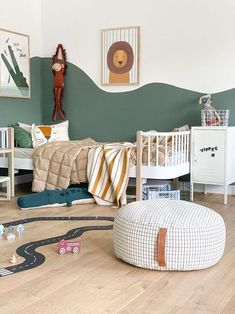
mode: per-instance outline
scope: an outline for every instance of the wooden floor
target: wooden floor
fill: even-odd
[[[131,266],[115,258],[112,243],[112,231],[93,231],[83,234],[81,238],[82,251],[78,255],[68,254],[61,256],[55,252],[55,245],[46,246],[37,250],[46,256],[46,261],[40,267],[6,277],[0,278],[0,313],[4,314],[9,313],[76,313],[80,314],[87,313],[93,314],[104,313],[173,313],[183,313],[187,314],[196,313],[235,313],[235,196],[229,196],[229,205],[223,206],[223,196],[210,194],[206,196],[198,194],[195,198],[196,202],[212,208],[222,215],[225,221],[227,230],[227,240],[224,258],[214,267],[206,270],[190,272],[162,272],[146,270]],[[36,222],[26,225],[23,238],[10,241],[0,239],[0,267],[9,266],[9,259],[18,246],[28,242],[61,234],[78,226],[110,224],[107,222],[70,222]],[[16,198],[9,203],[0,202],[0,224],[25,217],[77,215],[90,216],[102,215],[115,216],[116,210],[108,207],[97,206],[93,204],[51,209],[39,209],[27,211],[20,211],[16,205]],[[18,256],[17,263],[23,260]]]

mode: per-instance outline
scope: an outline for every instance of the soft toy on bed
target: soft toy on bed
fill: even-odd
[[[18,197],[17,204],[20,209],[28,209],[46,207],[62,206],[66,206],[66,205],[70,207],[71,205],[76,204],[94,203],[93,196],[88,192],[86,188],[67,188],[69,189],[55,190],[46,190],[42,192],[28,195],[24,196]]]

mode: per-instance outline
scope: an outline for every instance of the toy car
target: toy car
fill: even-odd
[[[67,242],[66,240],[62,239],[57,244],[57,252],[62,255],[63,254],[65,254],[67,252],[71,252],[75,254],[77,254],[80,250],[80,243],[78,242]]]

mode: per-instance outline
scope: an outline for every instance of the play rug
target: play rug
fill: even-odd
[[[17,248],[16,253],[25,259],[25,261],[19,264],[3,268],[0,268],[0,277],[4,277],[10,275],[37,267],[44,263],[45,259],[46,259],[44,255],[36,251],[37,248],[59,242],[61,239],[70,240],[76,238],[82,235],[84,232],[96,230],[109,230],[113,229],[113,225],[99,226],[90,226],[80,227],[73,229],[69,231],[65,234],[50,238],[36,241],[25,244]],[[85,220],[95,220],[114,221],[113,217],[105,217],[100,216],[92,217],[93,216],[85,217],[79,217],[74,216],[70,217],[36,217],[4,223],[4,228],[21,224],[25,224],[37,221],[48,221],[71,220],[71,221],[78,220],[80,221]]]

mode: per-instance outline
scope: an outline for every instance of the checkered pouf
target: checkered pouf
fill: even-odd
[[[114,222],[113,238],[115,253],[117,257],[133,265],[144,268],[158,270],[175,270],[182,271],[203,269],[214,265],[220,260],[224,252],[226,232],[223,218],[217,213],[209,208],[192,203],[184,201],[162,199],[160,200],[152,200],[133,202],[121,208],[118,212]]]

